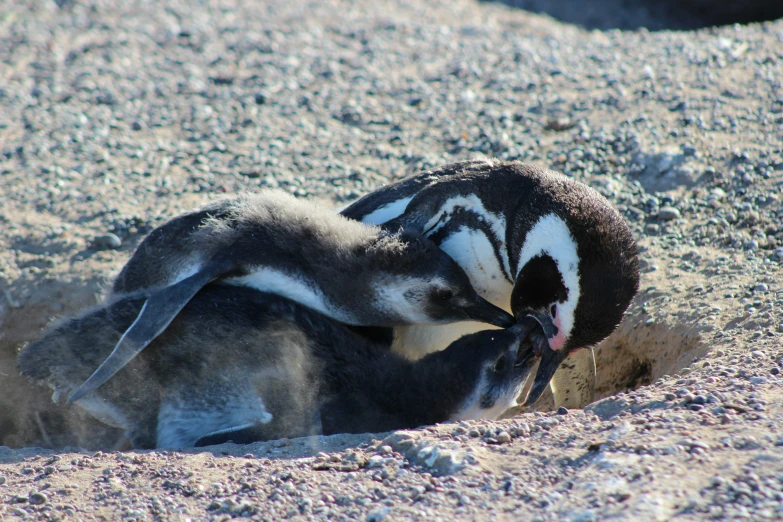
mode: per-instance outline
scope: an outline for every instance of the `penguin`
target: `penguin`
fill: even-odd
[[[618,325],[640,285],[636,243],[626,222],[604,197],[585,185],[553,171],[514,161],[478,160],[450,164],[386,186],[357,200],[340,213],[348,218],[424,236],[436,243],[464,269],[478,293],[494,304],[510,311],[518,318],[534,318],[545,336],[537,336],[536,350],[540,361],[525,404],[533,405],[551,382],[557,406],[582,407],[592,401],[596,369],[591,348],[607,337]],[[397,327],[394,332],[394,349],[413,358],[447,346],[455,337],[476,329],[479,325],[465,323],[447,327],[420,325]],[[559,378],[552,379],[560,364]]]
[[[343,324],[285,297],[244,287],[212,283],[197,292],[160,336],[109,381],[75,403],[101,421],[124,430],[134,449],[177,448],[228,441],[245,442],[321,434],[380,432],[460,419],[494,419],[514,403],[535,362],[529,333],[538,327],[533,319],[506,330],[489,330],[462,337],[443,350],[412,361],[356,334]],[[41,339],[23,348],[17,361],[21,374],[54,390],[53,401],[69,395],[86,377],[93,366],[107,356],[149,298],[149,292],[113,295],[111,302],[53,326]]]
[[[429,241],[406,233],[389,233],[376,226],[358,223],[312,203],[299,200],[281,191],[265,191],[220,201],[195,212],[176,217],[160,226],[143,240],[114,283],[112,292],[121,293],[152,289],[144,306],[115,349],[69,400],[75,401],[104,383],[164,330],[181,309],[203,286],[212,281],[280,294],[348,325],[365,326],[389,326],[413,323],[438,323],[472,319],[503,327],[514,325],[514,318],[477,294],[460,266]]]

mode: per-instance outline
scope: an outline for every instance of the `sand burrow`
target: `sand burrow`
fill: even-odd
[[[676,374],[707,354],[709,347],[703,342],[698,328],[690,324],[677,322],[677,319],[654,320],[645,314],[639,312],[628,315],[615,332],[595,349],[596,367],[596,378],[595,401],[600,399],[649,384],[663,376]]]

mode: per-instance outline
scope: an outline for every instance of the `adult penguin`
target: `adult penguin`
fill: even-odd
[[[363,222],[422,235],[435,242],[465,270],[477,292],[495,305],[511,310],[518,320],[532,316],[540,326],[535,345],[541,360],[525,404],[532,405],[551,382],[556,406],[581,407],[592,401],[595,382],[595,364],[591,348],[614,331],[639,287],[637,247],[627,223],[605,198],[592,189],[557,172],[518,162],[482,160],[455,163],[388,185],[366,195],[341,211],[343,215]],[[416,325],[394,328],[394,349],[414,358],[444,347],[462,334],[479,328],[473,323],[444,326]]]

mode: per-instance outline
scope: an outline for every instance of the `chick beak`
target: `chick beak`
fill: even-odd
[[[530,339],[533,345],[534,353],[540,357],[540,362],[535,376],[534,381],[524,405],[529,406],[536,402],[540,397],[550,382],[554,374],[567,355],[566,350],[555,350],[551,349],[548,339],[554,338],[557,333],[557,329],[548,313],[534,313],[528,313],[528,317],[534,318],[541,327],[530,334]]]
[[[503,328],[507,328],[517,323],[512,315],[481,297],[476,294],[476,298],[471,306],[465,309],[465,313],[469,319],[487,323]]]
[[[514,366],[518,372],[524,373],[525,380],[536,361],[535,348],[529,338],[531,333],[535,330],[538,324],[534,319],[527,317],[512,327],[505,330],[514,335],[515,339],[513,346],[514,358]]]

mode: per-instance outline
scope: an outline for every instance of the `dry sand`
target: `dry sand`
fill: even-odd
[[[498,4],[458,1],[200,2],[32,2],[23,4],[0,2],[0,442],[0,514],[0,518],[184,520],[247,517],[255,519],[467,520],[484,519],[560,520],[779,519],[783,516],[783,419],[780,262],[783,257],[780,194],[783,183],[783,21],[682,32],[597,32]],[[599,401],[581,410],[526,414],[503,421],[448,424],[407,432],[293,440],[183,452],[121,452],[120,434],[50,401],[50,394],[16,377],[13,358],[22,343],[35,339],[48,322],[93,303],[147,231],[170,216],[224,194],[272,186],[339,206],[390,180],[437,165],[478,155],[525,160],[558,169],[597,188],[620,208],[637,234],[643,258],[642,290],[618,331],[597,349]]]

